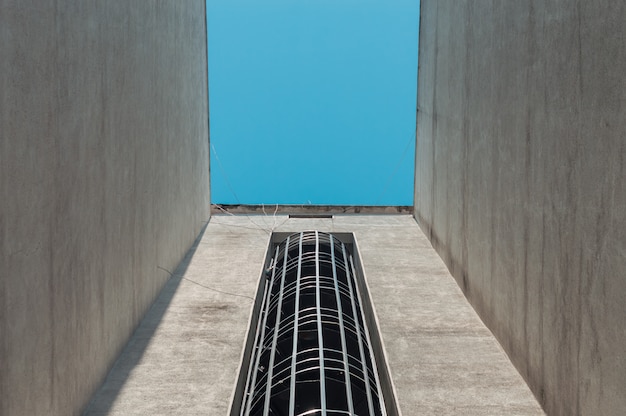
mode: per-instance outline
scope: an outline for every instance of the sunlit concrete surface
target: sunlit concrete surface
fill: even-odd
[[[251,308],[271,231],[317,230],[355,233],[377,315],[400,408],[404,415],[543,415],[542,411],[526,385],[488,329],[480,321],[413,218],[407,215],[358,216],[354,215],[337,216],[332,219],[290,219],[286,216],[237,216],[215,215],[197,243],[177,270],[133,337],[87,411],[86,415],[226,415],[235,385]]]
[[[585,415],[622,416],[626,414],[626,182],[626,23],[626,1],[591,0],[574,2],[545,0],[451,1],[421,0],[421,12],[415,186],[415,216],[475,308],[503,346],[548,413],[557,416]]]
[[[206,24],[204,0],[116,0],[94,1],[72,0],[0,0],[0,416],[75,416],[81,413],[170,276],[160,268],[176,268],[209,217],[209,170]]]

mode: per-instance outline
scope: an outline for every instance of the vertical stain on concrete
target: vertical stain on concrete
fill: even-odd
[[[469,164],[470,130],[471,121],[470,117],[471,87],[470,78],[472,74],[471,68],[472,55],[470,51],[473,38],[473,26],[470,19],[473,3],[470,1],[466,1],[466,17],[464,20],[465,28],[465,36],[464,81],[462,103],[463,101],[463,109],[461,133],[462,146],[461,155],[461,161],[463,169],[461,180],[461,194],[462,200],[461,225],[460,236],[457,237],[461,239],[461,263],[462,277],[461,275],[462,288],[466,296],[470,296],[470,286],[468,276],[468,236],[469,194],[468,184]]]
[[[533,149],[532,142],[533,138],[532,123],[532,113],[531,98],[530,94],[533,69],[533,47],[535,47],[534,29],[535,25],[534,6],[532,0],[528,4],[528,21],[526,31],[526,47],[525,56],[526,60],[525,77],[526,98],[525,109],[525,132],[524,174],[528,179],[525,183],[524,196],[525,200],[523,206],[523,277],[523,329],[522,336],[525,344],[522,348],[527,360],[529,359],[532,342],[529,335],[529,279],[532,279],[529,275],[530,262],[529,255],[530,245],[535,243],[530,241],[531,211],[534,207],[531,191],[532,183],[532,159]],[[523,374],[525,379],[529,380],[529,367],[526,367]]]
[[[623,183],[626,127],[623,68],[626,64],[624,48],[626,7],[620,4],[575,2],[575,7],[566,7],[563,3],[532,0],[526,7],[518,2],[471,2],[451,10],[435,1],[423,0],[422,7],[438,17],[422,20],[421,32],[437,35],[424,38],[429,56],[435,51],[435,73],[420,72],[420,85],[428,85],[434,92],[433,98],[419,90],[420,121],[429,126],[420,138],[424,148],[431,144],[431,166],[421,166],[425,178],[417,178],[416,185],[431,208],[416,203],[415,218],[427,218],[428,225],[421,224],[470,300],[499,339],[548,412],[556,414],[618,414],[626,405],[626,397],[617,393],[626,390],[626,362],[621,345],[626,344],[626,332],[615,330],[626,317],[623,306],[626,284],[618,278],[625,266],[625,222],[626,190]],[[460,185],[462,194],[459,208],[439,196]],[[454,130],[461,115],[461,143],[442,136]],[[445,170],[434,165],[460,156],[465,159],[458,166],[451,161]],[[442,99],[456,94],[463,101],[459,115],[459,106]],[[466,30],[451,27],[449,21],[458,21],[462,15]],[[453,238],[458,224],[460,241]],[[466,45],[463,51],[453,45]]]
[[[431,158],[430,165],[432,168],[432,182],[429,187],[430,191],[430,217],[428,220],[431,239],[435,236],[432,233],[435,222],[436,210],[437,209],[435,196],[436,192],[437,176],[436,161],[437,133],[438,135],[437,127],[438,119],[437,98],[438,90],[437,85],[438,63],[439,39],[438,33],[439,31],[439,3],[434,3],[435,9],[434,18],[437,23],[435,30],[434,44],[433,65],[432,102],[430,110],[430,114],[432,114],[432,129],[430,138],[431,150]]]
[[[0,171],[2,242],[11,241],[13,247],[1,250],[16,254],[1,261],[2,299],[12,299],[11,308],[1,305],[0,326],[3,335],[0,362],[7,363],[7,371],[0,371],[0,386],[11,386],[11,394],[1,393],[0,410],[2,414],[77,414],[106,374],[116,356],[166,280],[155,273],[156,254],[160,249],[162,265],[173,270],[208,216],[208,134],[206,82],[206,38],[198,36],[206,29],[203,1],[161,1],[157,17],[154,4],[112,2],[93,4],[56,0],[44,7],[31,1],[5,0],[0,1],[0,103],[0,130],[2,134]]]

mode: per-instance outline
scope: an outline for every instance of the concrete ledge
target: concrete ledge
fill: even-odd
[[[211,207],[211,213],[216,215],[223,214],[248,214],[273,215],[280,214],[295,215],[299,214],[308,215],[312,217],[321,216],[325,214],[337,215],[344,214],[360,214],[364,215],[381,214],[413,214],[413,206],[360,206],[338,205],[256,205],[237,204],[235,205],[223,204],[213,204]]]
[[[372,301],[376,309],[383,344],[401,412],[405,415],[543,415],[542,411],[529,389],[489,330],[482,323],[412,217],[408,215],[346,215],[328,219],[295,219],[284,216],[273,217],[217,215],[212,218],[197,247],[179,268],[116,364],[107,381],[94,398],[86,415],[226,415],[234,391],[252,307],[271,232],[291,232],[312,229],[329,232],[353,232],[357,240]]]

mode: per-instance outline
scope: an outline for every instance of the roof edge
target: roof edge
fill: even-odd
[[[304,215],[313,216],[326,214],[327,215],[362,214],[377,214],[396,215],[400,214],[413,215],[413,206],[381,206],[359,205],[315,205],[311,204],[299,205],[271,204],[211,204],[211,215],[226,214],[258,214],[267,215],[276,213],[294,215]]]

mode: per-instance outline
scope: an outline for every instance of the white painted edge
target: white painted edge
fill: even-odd
[[[242,340],[238,368],[231,392],[227,414],[227,415],[231,415],[237,389],[237,386],[242,375],[245,351],[246,345],[251,331],[256,331],[256,325],[253,329],[251,324],[253,318],[255,306],[258,299],[261,286],[260,281],[263,278],[265,269],[265,261],[271,248],[272,237],[272,233],[270,233],[267,238],[266,247],[264,254],[263,259],[260,263],[260,269],[258,274],[259,278],[256,285],[255,294],[251,305],[247,322],[247,329],[245,335]]]
[[[388,355],[387,352],[383,335],[380,329],[380,323],[374,302],[370,292],[370,286],[368,282],[367,274],[365,270],[365,266],[362,262],[362,258],[358,244],[356,232],[353,232],[354,246],[354,250],[358,253],[359,263],[363,277],[364,282],[367,289],[366,291],[366,295],[370,304],[374,318],[374,322],[376,327],[375,330],[378,331],[383,358],[384,362],[380,364],[385,365],[390,376],[389,380],[394,397],[393,398],[398,412],[398,416],[403,416],[402,410],[398,401],[398,395],[393,376],[391,367],[389,365]]]

